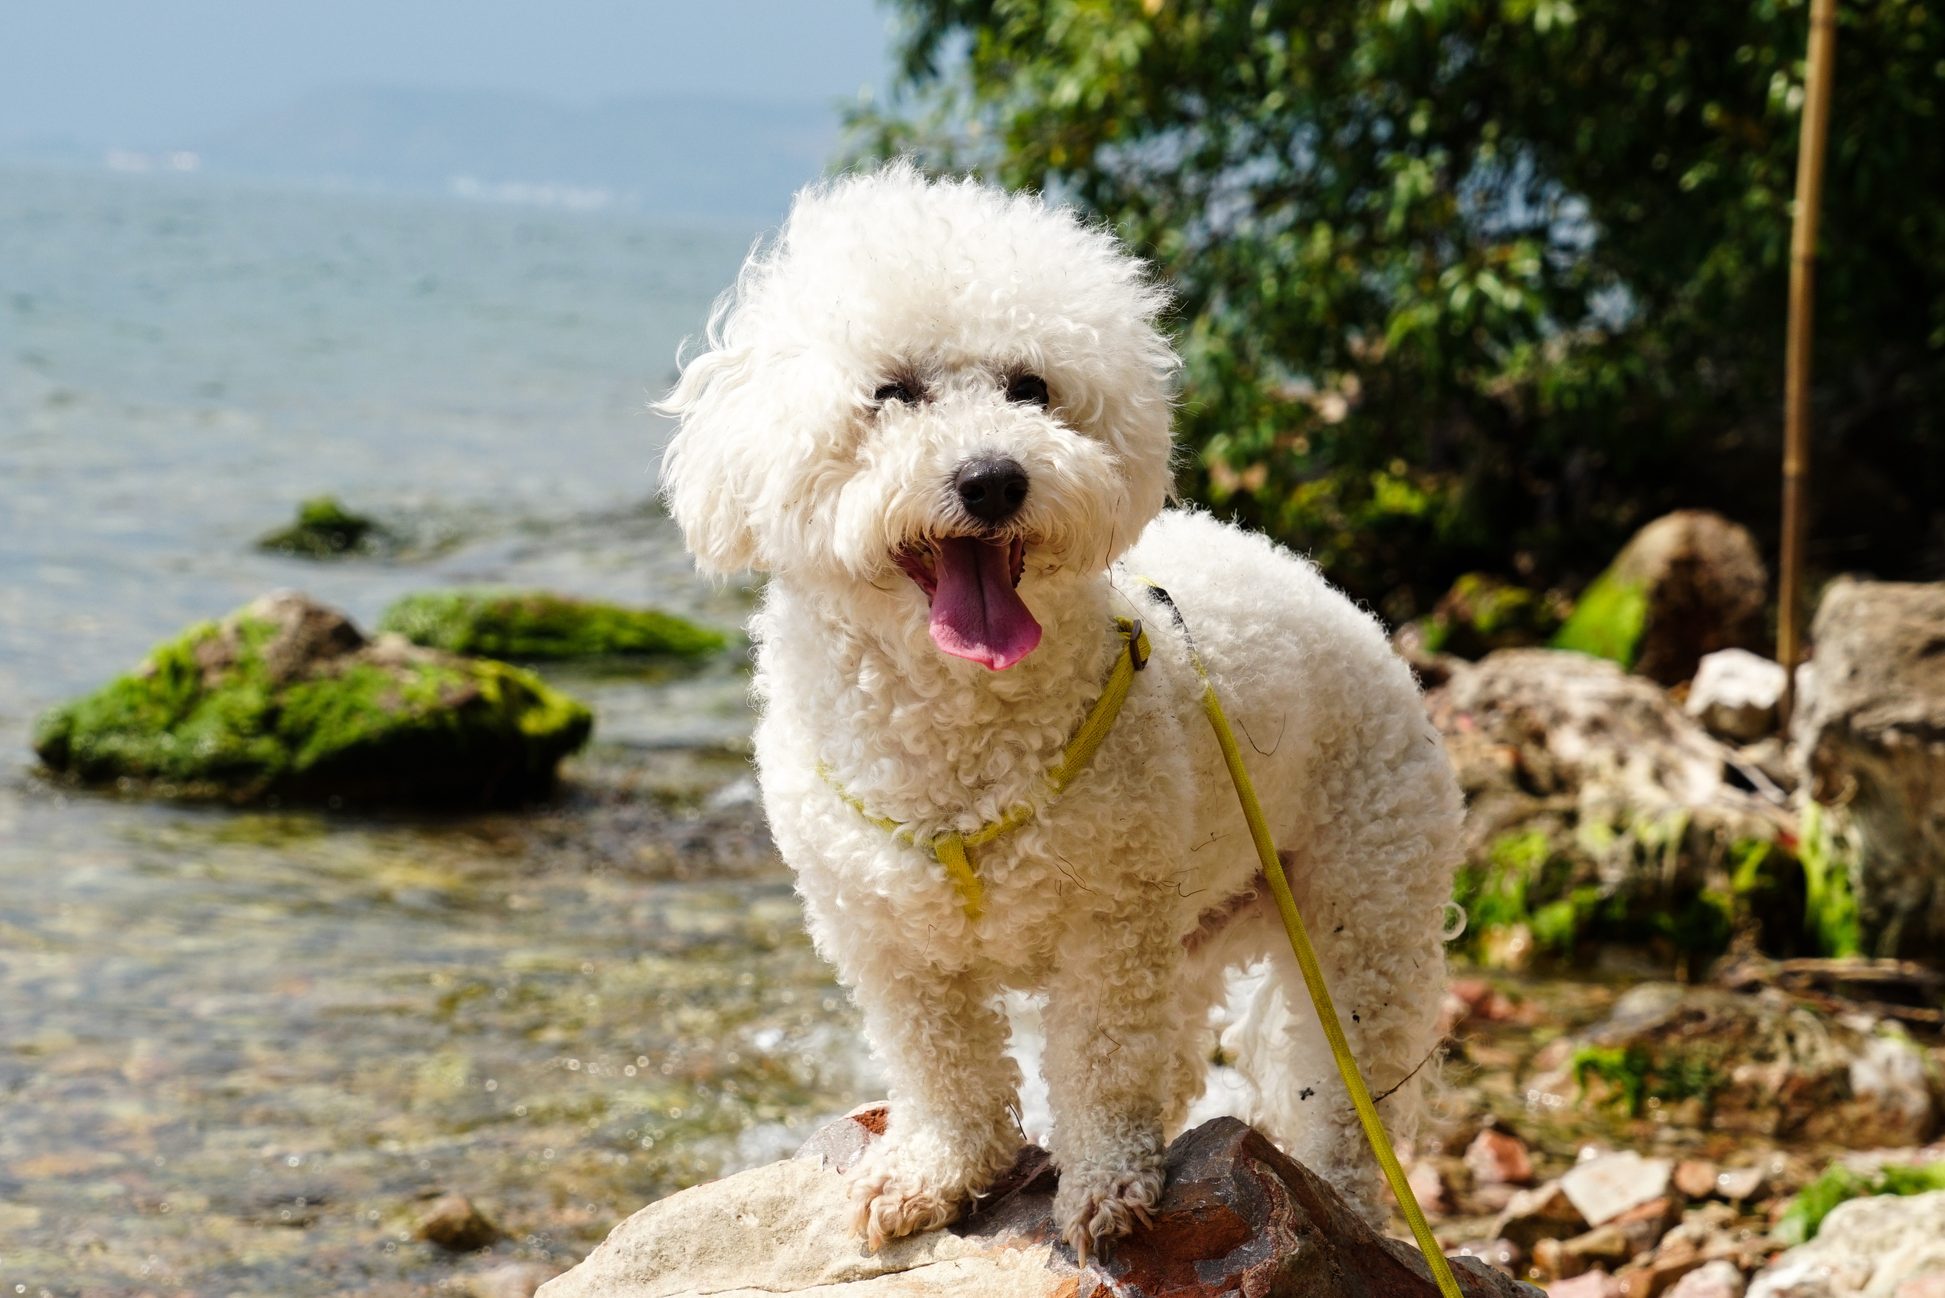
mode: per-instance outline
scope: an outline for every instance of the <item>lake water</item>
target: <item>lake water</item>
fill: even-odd
[[[761,829],[742,756],[749,728],[741,666],[553,674],[597,708],[598,738],[550,803],[518,813],[431,817],[172,805],[64,790],[36,776],[26,738],[40,710],[132,667],[155,641],[276,587],[300,587],[368,622],[398,593],[459,582],[517,583],[668,607],[723,625],[742,619],[748,595],[698,583],[651,494],[664,423],[645,409],[758,230],[665,228],[631,219],[168,178],[0,168],[0,1294],[418,1294],[513,1257],[567,1264],[640,1203],[727,1167],[768,1158],[873,1086],[847,1011],[802,937],[794,898]],[[316,564],[256,553],[251,541],[326,491],[419,537],[407,559]],[[489,1255],[456,1259],[410,1237],[426,1196],[466,1192],[509,1234]]]

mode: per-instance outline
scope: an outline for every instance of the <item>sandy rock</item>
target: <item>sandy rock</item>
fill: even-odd
[[[1835,1016],[1769,988],[1752,994],[1711,987],[1649,983],[1622,994],[1606,1019],[1583,1033],[1555,1042],[1536,1056],[1533,1089],[1576,1102],[1590,1102],[1638,1112],[1651,1105],[1718,1130],[1832,1142],[1858,1149],[1922,1144],[1939,1127],[1937,1085],[1923,1050],[1898,1025],[1857,1013]]]
[[[1524,1142],[1514,1134],[1493,1128],[1485,1128],[1469,1145],[1464,1156],[1465,1165],[1477,1184],[1529,1185],[1533,1178],[1533,1171],[1529,1152]]]
[[[1544,1290],[1549,1298],[1616,1298],[1619,1292],[1619,1283],[1605,1270],[1596,1270],[1553,1282]]]
[[[1826,1217],[1816,1238],[1781,1255],[1749,1285],[1748,1298],[1894,1298],[1906,1283],[1945,1268],[1945,1190],[1908,1197],[1881,1196],[1851,1200],[1838,1206]]]
[[[1029,1145],[979,1210],[950,1228],[900,1240],[870,1255],[850,1228],[847,1189],[837,1167],[874,1135],[855,1115],[806,1157],[763,1167],[670,1196],[627,1219],[579,1266],[541,1288],[541,1298],[750,1298],[784,1292],[855,1298],[961,1295],[1000,1298],[1251,1294],[1269,1298],[1316,1298],[1355,1292],[1429,1298],[1436,1290],[1411,1246],[1376,1235],[1321,1181],[1240,1122],[1214,1120],[1180,1137],[1168,1150],[1169,1184],[1150,1227],[1117,1243],[1105,1263],[1077,1269],[1067,1248],[1055,1242],[1050,1203],[1057,1180],[1045,1152]],[[1510,1298],[1535,1291],[1470,1258],[1454,1261],[1464,1291],[1473,1298]]]
[[[1911,1278],[1901,1283],[1893,1298],[1945,1298],[1945,1268],[1939,1268]]]
[[[415,1231],[415,1237],[455,1252],[469,1252],[488,1247],[504,1237],[500,1229],[479,1211],[463,1194],[447,1194],[434,1201],[421,1217]]]
[[[1692,678],[1702,657],[1720,649],[1751,646],[1761,641],[1769,578],[1753,537],[1746,529],[1714,513],[1684,509],[1655,520],[1637,532],[1605,572],[1583,592],[1571,616],[1553,641],[1554,646],[1608,658],[1667,686]]]
[[[1809,795],[1821,803],[1842,806],[1863,844],[1854,879],[1863,949],[1884,954],[1934,955],[1945,938],[1945,796],[1945,662],[1945,583],[1905,584],[1839,580],[1825,594],[1813,627],[1815,674],[1795,725]]]
[[[1746,1283],[1742,1274],[1734,1264],[1723,1258],[1706,1263],[1679,1279],[1668,1292],[1668,1298],[1744,1298]]]
[[[1706,655],[1700,662],[1683,709],[1717,737],[1738,744],[1753,743],[1775,730],[1778,708],[1788,675],[1780,664],[1744,649],[1725,649]]]

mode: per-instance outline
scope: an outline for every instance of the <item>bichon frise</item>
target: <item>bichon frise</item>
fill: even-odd
[[[1444,924],[1462,802],[1411,675],[1376,623],[1287,550],[1197,512],[1169,510],[1173,352],[1156,325],[1167,295],[1110,235],[1037,197],[926,177],[900,164],[806,190],[773,245],[752,255],[664,407],[681,421],[662,464],[665,499],[703,571],[768,575],[756,617],[757,768],[774,837],[797,879],[817,946],[852,993],[891,1082],[889,1128],[852,1177],[858,1221],[871,1245],[949,1222],[1015,1158],[1020,1070],[1009,1054],[1003,990],[1042,994],[1058,1227],[1083,1256],[1145,1217],[1162,1194],[1164,1143],[1203,1088],[1227,971],[1267,961],[1268,978],[1223,1038],[1254,1095],[1247,1116],[1374,1213],[1378,1183],[1353,1110],[1304,994],[1201,700],[1186,633],[1252,750],[1247,759],[1359,1062],[1393,1129],[1410,1128],[1442,994]],[[1100,697],[1118,674],[1126,696],[1099,746]]]

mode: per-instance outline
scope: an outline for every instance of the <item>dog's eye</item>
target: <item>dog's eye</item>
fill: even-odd
[[[1045,380],[1035,374],[1021,374],[1011,379],[1006,390],[1007,398],[1010,402],[1035,405],[1045,408],[1050,404],[1050,393]]]
[[[919,401],[920,395],[915,385],[905,380],[893,380],[882,385],[873,393],[873,401],[880,405],[893,401],[915,404]]]

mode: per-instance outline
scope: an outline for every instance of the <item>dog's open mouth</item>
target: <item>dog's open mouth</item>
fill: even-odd
[[[942,652],[980,663],[992,670],[1005,670],[1022,660],[1040,643],[1042,628],[1016,592],[1026,560],[1024,538],[941,537],[897,552],[897,563],[930,600],[930,637]]]

